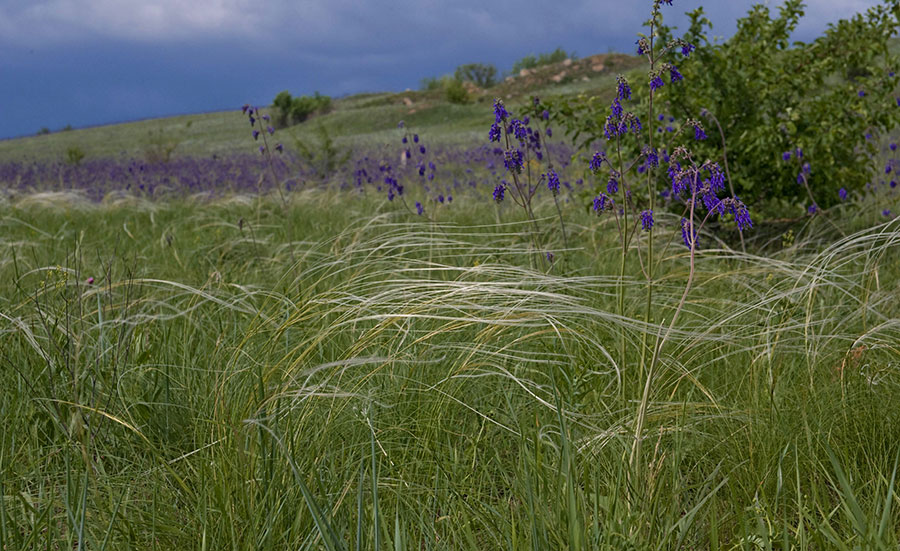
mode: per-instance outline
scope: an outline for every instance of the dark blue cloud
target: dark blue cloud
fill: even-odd
[[[266,103],[282,88],[298,94],[319,91],[330,95],[415,88],[423,77],[451,72],[456,65],[467,62],[488,62],[504,70],[523,55],[548,51],[560,46],[584,56],[611,50],[633,52],[635,36],[647,15],[647,2],[582,1],[532,2],[465,0],[402,0],[362,2],[347,0],[275,0],[261,5],[243,0],[193,0],[194,12],[177,12],[185,4],[171,0],[143,0],[141,16],[114,7],[129,4],[131,0],[8,0],[0,8],[0,93],[4,106],[0,137],[32,134],[42,127],[82,126],[175,114],[235,108],[245,102]],[[876,4],[877,0],[812,0],[797,39],[811,39],[830,22]],[[734,32],[734,22],[754,1],[706,2],[715,35],[726,37]],[[665,9],[667,24],[685,26],[684,13],[703,2],[676,0],[675,7]]]

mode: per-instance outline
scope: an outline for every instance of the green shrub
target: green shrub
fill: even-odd
[[[860,189],[875,177],[872,156],[877,152],[877,138],[900,125],[900,105],[893,95],[899,79],[892,74],[899,69],[897,57],[889,53],[888,40],[897,31],[900,8],[879,6],[830,26],[823,35],[809,44],[789,41],[804,12],[801,0],[788,0],[773,18],[766,6],[755,6],[737,24],[737,33],[725,43],[711,44],[706,34],[711,26],[700,8],[690,13],[691,24],[684,38],[698,49],[679,66],[687,86],[665,86],[667,100],[677,117],[699,117],[704,107],[717,117],[723,127],[735,189],[744,199],[759,202],[772,198],[807,204],[813,201],[797,180],[804,163],[809,163],[809,185],[815,202],[822,208],[837,203],[839,187]],[[706,128],[710,139],[704,154],[722,146],[717,128]],[[661,38],[666,41],[672,34],[664,27]]]
[[[286,89],[278,94],[273,101],[273,105],[275,108],[275,121],[278,126],[285,127],[291,124],[296,124],[306,121],[313,113],[325,113],[331,110],[332,101],[330,97],[321,94],[317,91],[313,96],[305,96],[292,97]]]
[[[442,82],[440,78],[431,76],[433,77],[424,77],[420,82],[420,89],[424,91],[431,91],[438,90],[442,88]]]
[[[524,69],[532,69],[537,67],[561,62],[567,59],[576,59],[574,51],[570,53],[558,47],[554,51],[547,53],[543,53],[536,56],[532,54],[524,57],[514,63],[512,69],[512,73],[517,73]]]
[[[326,182],[349,160],[351,152],[347,150],[341,151],[336,144],[325,126],[318,124],[315,131],[316,141],[304,141],[294,136],[294,141],[297,152],[301,160],[317,177],[321,182]]]
[[[83,150],[76,146],[72,146],[67,149],[65,155],[65,162],[69,164],[75,165],[79,165],[86,155]]]
[[[496,84],[497,71],[495,66],[490,64],[476,63],[470,63],[458,67],[455,72],[454,79],[463,82],[471,82],[481,88],[489,88]]]
[[[447,101],[454,104],[464,104],[469,102],[469,96],[468,92],[463,84],[463,82],[457,79],[446,79],[444,86],[444,90]]]

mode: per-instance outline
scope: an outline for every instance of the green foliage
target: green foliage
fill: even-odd
[[[709,110],[723,126],[735,191],[743,198],[756,203],[769,202],[771,198],[802,204],[812,200],[797,179],[803,163],[810,164],[809,185],[815,202],[822,208],[838,202],[837,188],[860,189],[874,177],[872,160],[877,139],[900,124],[900,109],[893,95],[899,79],[888,74],[899,69],[898,58],[889,52],[888,41],[898,28],[898,9],[882,5],[830,26],[822,36],[810,43],[790,42],[790,37],[805,12],[801,0],[788,0],[774,17],[766,6],[757,5],[737,23],[737,33],[727,42],[712,45],[707,34],[711,26],[701,7],[690,13],[691,25],[683,38],[698,48],[689,58],[678,63],[685,78],[684,85],[663,87],[663,97],[677,117],[699,117],[704,108]],[[722,146],[717,128],[707,124],[708,144],[699,151],[711,155]],[[663,27],[660,39],[670,39],[669,30]],[[790,161],[781,160],[783,152],[793,152]],[[797,158],[796,149],[802,150],[802,159]],[[876,139],[865,139],[871,133]]]
[[[517,73],[523,69],[531,69],[542,66],[561,62],[567,59],[576,59],[576,52],[567,52],[558,46],[554,51],[547,53],[542,53],[538,55],[528,55],[516,61],[512,67],[512,73]]]
[[[303,96],[293,97],[286,89],[275,96],[273,101],[275,122],[280,127],[285,127],[294,124],[298,124],[305,121],[314,113],[326,113],[331,110],[332,102],[331,97],[320,94],[317,90],[313,96]]]
[[[420,82],[420,89],[423,91],[431,91],[438,90],[442,88],[442,79],[437,77],[432,76],[423,78]]]
[[[889,51],[888,41],[898,28],[898,8],[885,5],[830,26],[821,37],[810,43],[791,42],[790,37],[804,13],[801,0],[789,0],[774,17],[766,6],[757,5],[737,23],[737,33],[725,43],[713,44],[707,36],[710,25],[701,8],[689,13],[691,23],[683,38],[697,48],[686,60],[677,48],[661,61],[676,64],[685,80],[670,85],[667,73],[662,74],[667,84],[657,91],[655,111],[675,115],[679,124],[689,118],[703,120],[708,140],[690,143],[697,157],[722,160],[723,143],[715,119],[722,125],[732,183],[741,199],[774,215],[796,210],[799,205],[810,205],[810,192],[819,207],[826,208],[838,202],[838,189],[859,190],[879,174],[872,157],[876,153],[878,138],[900,124],[900,111],[894,94],[899,79],[889,73],[900,70],[898,58]],[[606,143],[603,128],[613,94],[611,90],[602,94],[546,100],[556,120],[581,147],[596,141]],[[654,137],[656,146],[671,148],[679,142],[671,133]],[[809,191],[797,180],[804,164],[809,163]],[[634,86],[635,99],[647,107],[646,86]],[[672,39],[671,30],[663,26],[655,40],[665,43]],[[625,149],[634,155],[638,151],[626,140]],[[631,79],[647,79],[646,74],[634,73]],[[784,152],[791,152],[790,161],[781,160]]]
[[[293,137],[296,150],[302,162],[308,166],[318,177],[319,181],[326,182],[336,173],[340,166],[348,162],[351,153],[350,149],[342,151],[337,147],[333,138],[324,125],[318,124],[315,131],[316,137],[315,142],[304,141],[295,136]]]
[[[475,63],[460,65],[456,70],[454,76],[455,79],[462,82],[471,82],[481,88],[490,88],[496,84],[497,70],[495,66],[491,64]]]
[[[47,127],[41,127],[37,133],[35,134],[39,136],[43,135],[47,135],[51,133],[50,129]]]
[[[69,164],[75,165],[79,165],[86,155],[83,150],[76,146],[71,146],[66,149],[65,155],[65,162]]]
[[[464,104],[469,102],[469,95],[462,81],[454,78],[452,79],[446,79],[444,85],[444,90],[447,101],[453,104]]]

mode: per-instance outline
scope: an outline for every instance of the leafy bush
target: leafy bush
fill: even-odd
[[[447,101],[454,104],[464,104],[469,102],[469,95],[462,81],[455,79],[446,79],[444,82],[444,90]]]
[[[875,6],[865,13],[829,26],[823,35],[809,44],[789,40],[804,13],[802,0],[788,0],[774,18],[766,6],[756,5],[737,24],[737,33],[725,43],[712,44],[706,35],[711,26],[701,7],[688,14],[692,23],[682,39],[696,49],[676,66],[689,86],[665,86],[656,93],[656,113],[662,110],[675,118],[673,134],[661,133],[654,145],[662,149],[684,120],[703,119],[709,138],[695,148],[700,157],[723,160],[721,134],[724,134],[731,182],[736,193],[747,202],[766,207],[769,215],[779,215],[800,205],[825,208],[839,201],[838,189],[859,190],[874,178],[872,155],[876,154],[878,137],[900,124],[900,101],[894,95],[898,80],[898,59],[889,51],[888,40],[898,28],[899,7]],[[608,109],[608,98],[584,95],[574,98],[549,101],[556,121],[583,146],[595,141],[606,142],[603,125]],[[660,27],[658,40],[664,44],[673,40],[671,28]],[[636,89],[636,96],[646,104],[648,94]]]
[[[72,165],[80,165],[81,161],[85,158],[86,154],[83,150],[76,146],[72,146],[67,149],[65,155],[65,162]]]
[[[442,79],[433,76],[423,78],[420,82],[420,89],[423,91],[431,91],[438,90],[442,88]]]
[[[303,96],[293,97],[286,89],[278,94],[273,101],[273,105],[276,109],[275,118],[277,124],[282,127],[300,123],[306,120],[314,113],[324,113],[330,111],[332,101],[330,97],[321,94],[317,91],[313,96]]]
[[[517,73],[524,69],[532,69],[537,67],[561,62],[567,59],[575,59],[576,56],[574,52],[569,53],[558,47],[554,51],[547,53],[543,53],[536,56],[532,54],[524,57],[516,61],[512,67],[512,73]]]
[[[471,82],[481,88],[489,88],[496,84],[497,71],[495,66],[490,64],[476,63],[470,63],[458,67],[455,72],[454,79],[463,82]]]

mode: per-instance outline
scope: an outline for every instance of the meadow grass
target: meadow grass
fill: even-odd
[[[644,321],[645,294],[639,256],[631,253],[625,282],[618,281],[619,253],[612,220],[568,208],[568,249],[555,229],[553,203],[538,204],[537,215],[548,230],[540,239],[556,258],[548,269],[535,260],[530,226],[494,204],[456,204],[431,213],[435,223],[371,197],[310,190],[291,195],[287,207],[272,196],[154,202],[124,198],[94,205],[71,194],[33,194],[0,205],[0,420],[0,549],[688,549],[897,549],[896,476],[900,435],[900,221],[881,222],[850,205],[833,218],[838,228],[816,216],[788,241],[760,230],[744,254],[711,235],[702,235],[693,287],[652,380],[641,432],[644,453],[630,461],[643,388],[635,367],[666,329],[686,284],[689,255],[679,240],[657,242],[652,317]],[[629,346],[624,366],[617,351],[623,333]],[[657,225],[676,228],[677,218],[659,214]],[[625,285],[625,312],[617,311],[618,285]]]

